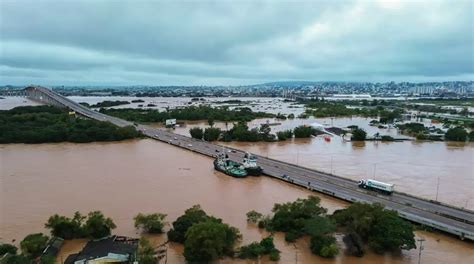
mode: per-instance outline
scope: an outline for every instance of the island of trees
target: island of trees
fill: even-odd
[[[10,110],[0,111],[0,143],[36,143],[59,142],[74,142],[81,143],[97,141],[115,141],[141,137],[141,135],[133,126],[123,127],[118,127],[108,122],[99,121],[78,117],[69,114],[66,110],[50,106],[23,106],[14,108]]]
[[[280,257],[280,252],[273,243],[273,235],[276,231],[285,233],[285,241],[292,242],[305,236],[310,238],[309,249],[313,254],[326,258],[331,258],[341,253],[336,241],[335,232],[344,234],[343,241],[346,245],[347,254],[362,257],[367,250],[372,250],[377,253],[383,253],[416,248],[413,227],[410,223],[400,218],[397,212],[385,209],[378,204],[355,203],[344,209],[337,210],[329,216],[326,209],[320,206],[320,199],[314,195],[291,202],[273,205],[272,214],[264,215],[253,210],[247,213],[247,222],[254,224],[270,233],[259,241],[236,247],[242,236],[239,230],[208,214],[198,205],[189,208],[171,224],[171,229],[167,231],[168,241],[184,244],[184,258],[191,263],[208,263],[223,257],[249,259],[256,259],[267,254],[270,260],[277,261]],[[59,237],[65,239],[85,238],[94,239],[102,238],[110,235],[112,230],[116,227],[112,219],[105,216],[99,211],[94,211],[85,216],[77,212],[71,217],[56,215],[51,216],[45,225],[53,237]],[[39,260],[44,264],[54,263],[54,256],[42,255],[43,251],[50,238],[40,232],[26,236],[20,243],[21,252],[12,244],[0,244],[0,258],[2,264],[28,264]],[[143,233],[164,233],[166,215],[159,213],[144,214],[140,213],[134,219],[134,226]],[[140,264],[152,264],[157,262],[155,251],[148,240],[142,237],[139,244],[137,258]]]
[[[167,119],[190,120],[206,120],[210,119],[214,120],[227,122],[232,121],[250,121],[257,118],[263,118],[274,117],[273,114],[262,112],[253,112],[250,108],[246,107],[237,108],[232,110],[225,106],[219,107],[213,107],[203,105],[199,106],[187,106],[182,108],[168,109],[164,111],[160,111],[153,109],[134,109],[130,108],[122,109],[109,109],[101,108],[100,111],[105,114],[136,122],[143,122],[147,123],[154,122],[163,122]]]

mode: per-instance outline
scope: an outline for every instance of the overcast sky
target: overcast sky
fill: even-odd
[[[0,0],[0,84],[85,85],[227,85],[250,84],[282,80],[339,81],[417,81],[474,80],[473,16],[474,10],[472,1],[296,1],[124,1],[82,1]]]

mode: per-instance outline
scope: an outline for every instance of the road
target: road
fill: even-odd
[[[284,162],[267,158],[262,156],[257,156],[259,164],[266,175],[295,184],[351,202],[357,201],[382,204],[388,208],[398,211],[401,216],[409,220],[435,228],[474,241],[474,212],[467,210],[423,199],[410,195],[396,192],[391,195],[385,195],[359,188],[356,182],[349,179]],[[231,159],[238,162],[242,161],[245,152],[237,149],[232,149],[204,141],[193,139],[189,137],[169,132],[165,130],[145,125],[137,124],[136,128],[148,137],[158,140],[214,158],[218,152],[226,151]],[[100,113],[83,106],[44,87],[34,87],[49,96],[59,103],[87,117],[102,121],[107,121],[120,126],[134,125],[134,123]]]

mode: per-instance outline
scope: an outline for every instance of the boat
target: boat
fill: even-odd
[[[243,163],[243,165],[248,174],[254,176],[259,176],[262,174],[262,170],[263,171],[261,167],[257,165],[257,160],[256,156],[252,155],[248,152],[246,152],[244,156]]]
[[[215,170],[222,172],[228,175],[233,177],[240,178],[246,177],[248,173],[242,164],[235,162],[229,159],[228,155],[226,154],[220,153],[214,161],[214,166]]]

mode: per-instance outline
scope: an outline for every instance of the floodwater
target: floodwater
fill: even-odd
[[[133,217],[138,213],[162,212],[167,214],[167,221],[172,222],[188,208],[199,203],[205,211],[240,229],[243,236],[243,243],[259,240],[267,234],[247,223],[245,213],[253,209],[268,214],[274,204],[290,201],[312,194],[308,190],[266,177],[249,177],[245,179],[236,179],[214,171],[211,159],[162,143],[147,139],[115,143],[72,144],[68,143],[31,145],[21,144],[0,145],[0,242],[20,241],[27,234],[35,232],[46,232],[43,226],[49,216],[56,213],[70,216],[77,210],[86,213],[93,210],[100,210],[113,219],[117,226],[113,233],[135,237],[139,235],[133,226]],[[295,245],[285,243],[282,234],[276,234],[276,246],[282,251],[280,263],[312,263],[348,263],[352,264],[367,263],[418,263],[418,250],[403,251],[399,254],[377,255],[369,252],[364,258],[348,257],[341,253],[337,258],[328,260],[312,255],[308,248],[308,239],[301,239]],[[416,236],[425,238],[422,263],[474,263],[474,244],[445,235],[436,233],[417,232]],[[65,260],[69,253],[77,252],[85,244],[83,240],[67,241],[57,261]],[[168,263],[184,263],[181,245],[171,244],[168,251]],[[322,195],[316,194],[321,197],[322,205],[331,211],[345,207],[347,203]],[[151,237],[156,245],[165,240],[165,235]],[[236,260],[224,259],[218,263],[234,263]],[[342,248],[341,236],[337,235]]]
[[[392,142],[347,142],[339,137],[333,137],[329,142],[320,137],[301,139],[294,139],[281,142],[261,142],[253,143],[243,142],[219,143],[272,158],[335,174],[356,180],[368,178],[374,179],[395,184],[398,191],[404,192],[474,210],[474,143],[450,142],[426,142],[414,141]],[[286,120],[264,119],[257,119],[249,122],[249,128],[256,127],[263,123],[281,123],[271,127],[273,132],[290,129],[303,124],[319,123],[341,127],[346,127],[352,124],[364,128],[370,136],[378,132],[382,135],[388,134],[398,138],[405,137],[398,133],[397,129],[380,129],[368,125],[369,119],[358,117],[350,118],[316,118]],[[189,129],[196,126],[203,127],[208,126],[207,122],[187,122],[185,126],[176,128],[174,132],[189,136]],[[215,126],[226,129],[225,123],[217,122]],[[228,122],[227,129],[231,128],[232,124]]]

